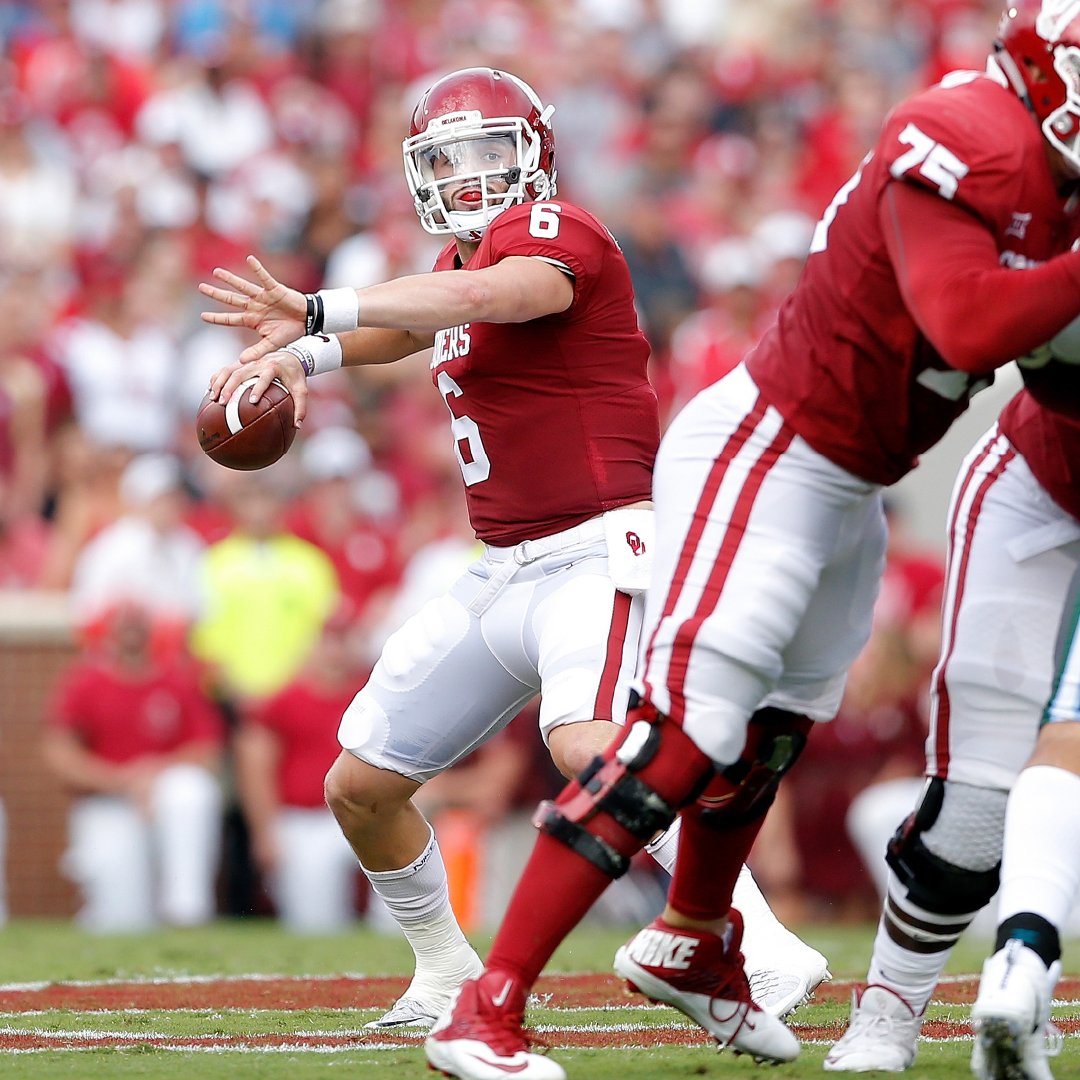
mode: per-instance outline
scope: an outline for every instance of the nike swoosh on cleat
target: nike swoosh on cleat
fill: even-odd
[[[516,1074],[521,1072],[528,1068],[528,1062],[524,1062],[514,1065],[508,1065],[482,1058],[478,1055],[473,1055],[474,1059],[479,1062],[497,1069],[507,1074]]]

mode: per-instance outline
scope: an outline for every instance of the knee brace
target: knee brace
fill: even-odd
[[[610,877],[618,878],[628,870],[631,857],[659,832],[669,827],[679,809],[696,799],[714,774],[714,763],[698,749],[678,725],[648,705],[637,705],[630,711],[622,736],[567,786],[555,802],[544,801],[533,819],[539,829],[576,851]]]
[[[924,910],[945,915],[972,915],[991,900],[999,885],[1001,838],[1006,792],[949,784],[941,778],[931,778],[917,808],[901,825],[887,846],[886,861],[906,890],[908,900]],[[958,805],[952,816],[957,825],[941,836],[935,828],[948,796]],[[964,826],[980,819],[985,826],[986,836],[975,836]],[[971,863],[972,867],[959,866],[959,860]],[[991,864],[979,869],[978,862]],[[967,796],[957,793],[966,789]]]
[[[774,800],[781,779],[795,763],[806,744],[812,721],[807,717],[769,706],[755,712],[748,723],[746,743],[739,760],[717,773],[698,800],[702,822],[717,828],[728,828],[742,825],[764,816]]]

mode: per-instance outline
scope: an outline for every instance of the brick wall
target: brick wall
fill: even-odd
[[[71,660],[74,650],[64,598],[49,594],[0,595],[0,793],[7,815],[6,875],[9,909],[11,916],[70,916],[76,909],[75,891],[59,872],[58,863],[64,847],[66,824],[66,796],[43,767],[39,748],[43,706],[60,670]]]

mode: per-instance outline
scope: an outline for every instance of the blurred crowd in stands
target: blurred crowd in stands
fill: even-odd
[[[224,865],[253,864],[280,914],[295,926],[336,924],[353,901],[348,851],[315,916],[295,908],[295,880],[335,871],[288,864],[283,829],[311,838],[294,848],[314,859],[325,827],[320,775],[335,753],[335,720],[392,627],[467,559],[472,546],[442,401],[429,385],[423,357],[371,371],[321,375],[303,432],[283,462],[259,474],[229,473],[200,454],[192,423],[210,373],[235,357],[247,338],[200,323],[197,282],[255,252],[275,275],[302,289],[364,284],[430,268],[438,244],[419,228],[402,176],[400,146],[418,92],[442,72],[479,63],[513,70],[555,104],[560,194],[596,211],[617,236],[630,263],[665,416],[736,363],[770,319],[798,273],[818,217],[866,152],[890,103],[954,67],[982,67],[999,0],[17,0],[0,7],[0,590],[68,590],[82,654],[49,708],[48,761],[74,794],[130,794],[152,824],[150,777],[179,765],[182,777],[225,774],[224,793],[181,783],[182,796],[224,819]],[[874,643],[837,724],[817,732],[759,868],[763,885],[805,915],[873,911],[873,883],[834,826],[867,785],[918,774],[925,684],[936,647],[938,556],[906,551],[900,530]],[[489,768],[493,780],[432,783],[429,798],[490,829],[554,785],[525,723],[468,768]],[[266,902],[241,875],[215,903],[236,914]],[[181,923],[206,917],[206,898],[191,897],[166,916]],[[145,718],[142,738],[118,737],[118,716]],[[74,840],[68,872],[84,884],[87,860]]]

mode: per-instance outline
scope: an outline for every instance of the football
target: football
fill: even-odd
[[[257,404],[251,404],[249,394],[257,379],[251,378],[240,384],[228,402],[223,404],[211,399],[209,391],[200,405],[196,420],[196,432],[201,449],[214,461],[231,469],[247,471],[261,469],[279,460],[291,446],[295,436],[293,399],[287,388],[278,379],[271,383]]]

